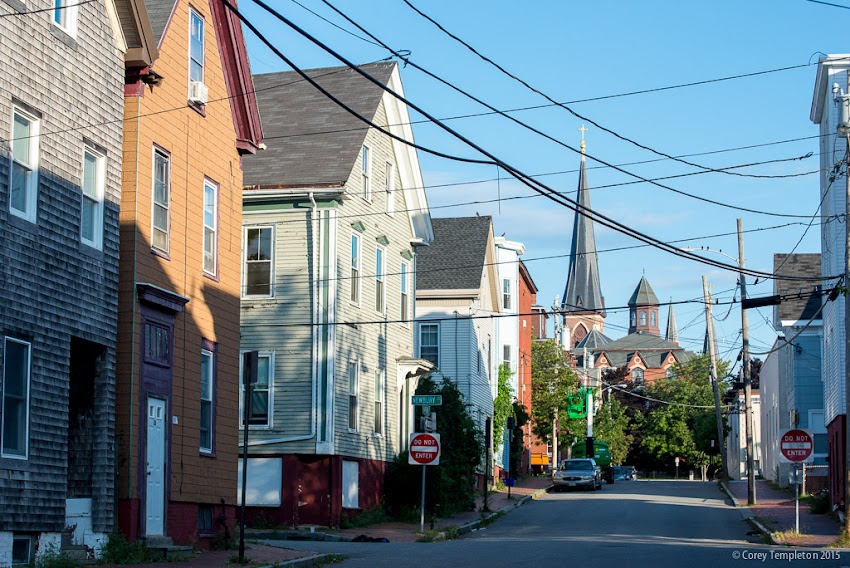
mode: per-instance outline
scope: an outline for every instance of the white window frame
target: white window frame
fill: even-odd
[[[378,314],[385,315],[386,313],[386,248],[377,245],[375,257],[375,309]]]
[[[362,293],[362,240],[360,234],[353,232],[351,242],[351,257],[350,290],[349,299],[352,304],[359,306],[361,301]]]
[[[410,280],[410,264],[402,261],[400,271],[400,309],[401,307],[400,317],[401,323],[406,327],[410,327]]]
[[[353,359],[349,361],[348,368],[348,428],[349,432],[354,433],[359,432],[360,398],[360,363],[359,359]]]
[[[194,9],[190,9],[189,22],[188,68],[187,70],[189,87],[192,81],[197,81],[204,84],[205,78],[205,20],[203,16]],[[194,59],[192,51],[194,25],[197,21],[200,26],[201,61]],[[200,79],[192,79],[192,65],[193,61],[199,64],[200,68]]]
[[[359,462],[351,460],[342,460],[342,499],[341,504],[342,508],[351,509],[355,509],[359,508]]]
[[[214,277],[217,276],[218,260],[218,227],[219,205],[219,186],[206,178],[204,182],[203,197],[202,222],[203,227],[202,238],[202,267],[204,273]],[[212,225],[208,224],[206,219],[208,203],[207,201],[208,193],[208,189],[212,191],[213,202],[212,204],[213,214]],[[212,232],[212,251],[207,250],[207,233]],[[211,258],[211,268],[208,264],[208,258]]]
[[[633,367],[630,373],[630,377],[635,385],[636,386],[641,386],[645,385],[645,370],[640,367]]]
[[[511,281],[508,277],[503,279],[502,301],[502,305],[503,309],[510,310],[512,305]]]
[[[152,183],[151,206],[151,248],[168,254],[170,248],[171,194],[171,155],[167,152],[157,147],[153,147]],[[166,165],[166,172],[167,178],[164,181],[167,203],[158,202],[156,197],[157,179],[157,156],[161,157]],[[156,213],[157,207],[162,208],[165,212],[166,228],[156,227]],[[164,232],[165,236],[165,247],[156,244],[156,231]]]
[[[436,358],[435,367],[439,368],[441,351],[440,346],[440,324],[437,322],[426,322],[428,321],[419,323],[418,335],[419,357],[425,359],[422,355],[422,350],[423,344],[422,340],[423,336],[423,328],[428,327],[428,328],[433,327],[436,331],[436,345],[432,347],[436,347]]]
[[[31,222],[35,223],[37,218],[39,161],[40,119],[17,106],[13,106],[11,133],[10,139],[11,143],[10,162],[9,210],[11,214]],[[29,174],[25,189],[26,193],[25,200],[25,210],[18,209],[12,205],[12,188],[15,165],[28,170]],[[16,140],[14,126],[16,117],[20,117],[29,123],[29,137]],[[15,159],[15,147],[19,144],[29,146],[29,163]]]
[[[377,436],[383,436],[385,429],[386,374],[384,369],[375,370],[375,388],[373,433]]]
[[[103,229],[105,182],[105,155],[85,145],[83,157],[83,174],[81,184],[81,203],[80,234],[81,242],[96,249],[101,250],[103,245]],[[94,194],[87,192],[86,186],[85,165],[88,156],[93,156],[95,165]],[[83,213],[85,209],[87,200],[93,203],[92,226],[93,239],[85,237],[85,229],[83,223]]]
[[[6,336],[4,339],[3,360],[3,371],[2,394],[0,394],[0,412],[5,416],[6,408],[6,401],[7,397],[6,388],[7,383],[6,374],[8,367],[7,362],[8,346],[9,342],[27,346],[26,374],[25,381],[25,391],[23,399],[24,405],[23,442],[23,454],[6,452],[5,441],[6,436],[5,427],[5,419],[0,422],[0,457],[13,459],[24,460],[28,460],[29,432],[29,422],[31,390],[32,366],[32,345],[30,342]]]
[[[54,6],[51,16],[51,22],[58,28],[62,30],[70,36],[75,38],[77,33],[77,24],[78,18],[79,0],[53,0]]]
[[[503,356],[502,363],[508,365],[508,368],[512,368],[512,346],[509,344],[503,344]],[[507,355],[507,357],[504,356]]]
[[[266,423],[249,423],[249,429],[255,430],[270,429],[274,421],[274,394],[275,364],[275,351],[258,351],[258,358],[268,358],[268,410]],[[243,372],[243,354],[247,351],[240,351],[239,383],[240,401],[238,422],[240,425],[240,429],[244,429],[245,407],[245,400],[246,388],[242,380]]]
[[[201,376],[200,389],[200,401],[201,409],[199,419],[199,438],[200,452],[208,454],[213,453],[214,439],[213,427],[215,422],[214,418],[215,404],[214,397],[215,387],[214,383],[215,379],[215,356],[214,352],[206,349],[201,349],[201,371],[204,367],[203,362],[204,358],[208,358],[209,361],[207,370],[208,374],[207,383],[207,392],[204,392],[204,379],[203,375]],[[209,416],[209,423],[207,426],[209,433],[209,446],[205,448],[201,433],[204,427],[203,421],[204,417],[203,409],[204,403],[208,403],[210,407]]]
[[[243,271],[243,290],[242,297],[247,299],[262,298],[274,298],[275,292],[274,288],[275,268],[275,227],[272,225],[257,225],[243,227],[243,239],[244,245],[242,273]],[[254,294],[250,293],[250,286],[248,280],[250,263],[269,263],[269,279],[268,283],[269,289],[269,294]],[[248,246],[249,240],[248,235],[249,231],[259,231],[260,237],[260,243],[262,243],[262,232],[268,230],[270,234],[270,243],[269,260],[253,260],[248,258],[249,251]],[[258,256],[260,251],[258,247]]]
[[[395,184],[394,167],[392,162],[386,162],[385,192],[386,198],[386,214],[393,217],[395,213]]]
[[[362,198],[371,203],[372,199],[371,178],[371,150],[368,145],[364,144],[361,150],[361,177],[362,181],[361,192]]]

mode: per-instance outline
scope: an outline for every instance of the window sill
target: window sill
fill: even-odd
[[[8,221],[10,225],[31,233],[38,233],[38,226],[35,219],[30,220],[10,210],[8,218]]]
[[[159,257],[165,260],[170,261],[170,256],[168,252],[155,248],[151,247],[151,253],[154,255]]]
[[[215,451],[211,450],[212,451],[200,450],[199,453],[200,457],[207,458],[213,458],[213,459],[217,457]]]
[[[78,43],[73,34],[72,34],[64,28],[51,21],[50,31],[52,35],[65,45],[74,50],[78,50]]]
[[[187,106],[196,112],[201,116],[206,118],[205,105],[198,104],[187,100]]]
[[[203,275],[205,278],[217,283],[220,283],[220,279],[218,275],[216,274],[212,274],[206,271],[203,271]]]

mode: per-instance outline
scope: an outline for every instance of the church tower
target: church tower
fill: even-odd
[[[660,337],[658,321],[659,302],[655,294],[645,276],[642,276],[640,281],[628,303],[630,314],[629,334],[639,332],[650,333]]]
[[[668,305],[668,314],[667,329],[665,339],[677,345],[679,344],[678,337],[678,332],[675,318],[674,313],[673,303],[671,298]]]
[[[592,219],[584,212],[590,209],[590,199],[587,181],[584,132],[588,129],[583,126],[579,129],[582,133],[580,173],[576,200],[580,207],[575,216],[567,281],[560,308],[563,318],[563,325],[561,342],[564,349],[574,348],[589,333],[594,329],[604,333],[604,319],[606,315],[600,284],[597,255]]]

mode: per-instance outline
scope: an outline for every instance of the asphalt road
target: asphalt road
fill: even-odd
[[[345,568],[416,567],[439,568],[559,567],[564,566],[627,568],[681,566],[685,568],[735,566],[786,566],[825,567],[850,566],[850,552],[793,549],[763,544],[759,537],[748,535],[753,529],[727,501],[715,483],[631,481],[602,486],[602,491],[553,493],[517,509],[487,527],[455,541],[407,544],[296,542],[279,542],[280,546],[346,555],[347,559],[338,566]]]

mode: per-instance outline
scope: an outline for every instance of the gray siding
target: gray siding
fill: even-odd
[[[107,532],[113,527],[115,335],[117,320],[118,237],[123,98],[123,58],[112,38],[112,30],[102,2],[80,5],[76,39],[72,39],[51,23],[51,12],[0,18],[0,239],[0,337],[9,336],[32,341],[32,360],[28,460],[0,459],[0,531],[61,531],[64,527],[68,477],[68,434],[69,418],[69,378],[72,336],[98,344],[103,349],[93,390],[91,458],[81,477],[90,478],[94,531]],[[34,224],[12,216],[9,211],[10,138],[13,103],[40,115],[39,164],[37,218]],[[97,251],[80,243],[81,189],[83,150],[86,142],[106,152],[106,175],[103,250]],[[0,2],[0,15],[11,12],[11,3]]]

